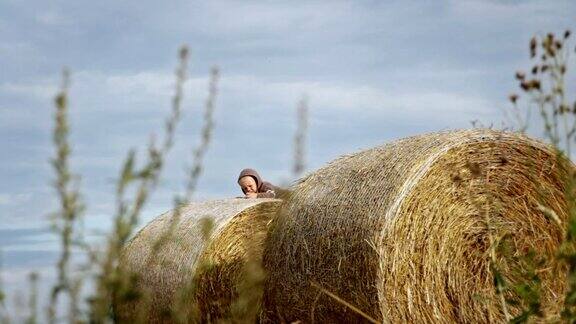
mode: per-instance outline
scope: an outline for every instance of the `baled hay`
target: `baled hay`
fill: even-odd
[[[360,322],[370,317],[374,320],[393,323],[412,322],[491,322],[503,320],[505,311],[495,291],[491,262],[511,284],[521,282],[528,252],[532,251],[545,260],[535,268],[541,279],[542,308],[547,315],[558,311],[565,291],[565,275],[551,259],[564,234],[560,225],[567,220],[567,205],[564,194],[567,171],[573,172],[573,165],[559,158],[551,148],[518,134],[484,130],[469,130],[436,133],[408,138],[341,158],[303,179],[296,187],[271,226],[264,252],[264,267],[268,273],[263,302],[263,320],[275,321]],[[516,316],[520,309],[507,306],[506,311]],[[510,246],[508,254],[496,247]],[[516,298],[514,294],[507,292],[505,298]],[[542,212],[547,207],[554,214]]]
[[[136,275],[136,289],[142,296],[134,302],[115,305],[116,315],[121,322],[130,322],[139,321],[156,323],[161,322],[171,323],[175,314],[182,321],[195,320],[215,320],[221,317],[230,316],[230,303],[238,297],[237,287],[250,271],[242,271],[246,267],[253,267],[257,269],[260,264],[262,247],[267,225],[281,202],[276,199],[229,199],[192,203],[183,207],[171,238],[165,241],[154,254],[153,247],[168,229],[173,221],[173,211],[159,216],[144,227],[123,249],[122,265],[127,271]],[[209,240],[205,240],[200,220],[210,218],[213,223]],[[259,303],[258,291],[250,291],[258,300],[249,300],[254,303]]]

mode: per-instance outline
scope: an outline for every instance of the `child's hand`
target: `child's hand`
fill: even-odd
[[[248,198],[257,198],[257,193],[251,192],[249,192],[245,194],[245,197]]]

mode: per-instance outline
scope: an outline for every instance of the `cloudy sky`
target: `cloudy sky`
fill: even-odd
[[[1,0],[0,5],[0,167],[0,244],[5,282],[20,282],[29,269],[49,269],[57,253],[57,243],[48,231],[48,215],[56,209],[49,158],[54,155],[50,137],[53,113],[52,100],[60,82],[60,72],[64,66],[71,68],[71,140],[73,144],[72,168],[82,176],[81,189],[87,208],[85,219],[88,229],[105,229],[113,209],[114,182],[126,150],[137,147],[142,153],[151,134],[160,134],[164,119],[169,113],[178,48],[186,43],[191,50],[189,77],[185,90],[184,115],[177,132],[177,141],[158,189],[144,213],[143,222],[170,208],[173,195],[184,190],[186,168],[191,164],[193,148],[198,145],[203,105],[207,95],[209,69],[217,65],[221,71],[215,118],[214,138],[205,159],[205,168],[195,198],[235,197],[240,193],[234,180],[242,167],[256,167],[266,179],[276,184],[291,180],[292,144],[296,123],[296,106],[302,95],[309,97],[310,119],[306,156],[308,172],[337,157],[402,137],[438,130],[469,127],[475,119],[486,125],[507,123],[503,113],[509,106],[506,96],[515,90],[514,71],[529,68],[527,41],[535,34],[561,33],[568,28],[576,31],[576,1],[465,1],[181,1],[81,1],[63,0],[41,1]]]

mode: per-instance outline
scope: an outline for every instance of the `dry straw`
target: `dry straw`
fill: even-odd
[[[192,203],[182,208],[171,238],[162,244],[159,250],[153,253],[153,247],[169,228],[174,215],[171,211],[158,217],[145,226],[124,248],[122,258],[122,266],[135,275],[136,287],[135,301],[121,305],[115,305],[117,320],[121,322],[167,322],[212,321],[223,318],[256,316],[261,296],[261,282],[263,278],[258,272],[263,242],[267,231],[267,226],[281,201],[273,199],[229,199]],[[211,226],[209,238],[206,241],[206,221],[209,217]]]
[[[264,252],[264,266],[268,273],[263,302],[262,321],[345,322],[363,322],[369,318],[380,322],[499,322],[518,314],[519,306],[507,307],[502,298],[515,299],[516,295],[509,289],[500,297],[494,287],[494,268],[498,270],[510,285],[523,281],[524,257],[531,250],[542,259],[535,270],[540,276],[544,314],[558,314],[565,291],[565,272],[554,263],[552,256],[564,236],[561,224],[568,218],[564,192],[568,169],[573,173],[573,165],[561,160],[549,146],[517,134],[477,129],[475,130],[442,132],[408,138],[341,158],[301,180],[271,226]],[[511,247],[508,253],[503,252],[503,245]],[[556,215],[556,221],[548,215]]]

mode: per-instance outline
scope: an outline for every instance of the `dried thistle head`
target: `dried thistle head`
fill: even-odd
[[[475,162],[467,161],[465,166],[471,173],[474,177],[477,177],[481,175],[481,168],[479,164],[480,163]]]
[[[533,37],[530,42],[530,54],[531,58],[534,58],[536,56],[537,52],[537,42],[536,37]]]
[[[451,176],[452,183],[453,181],[456,185],[460,185],[463,180],[462,176],[457,172],[453,173]]]

